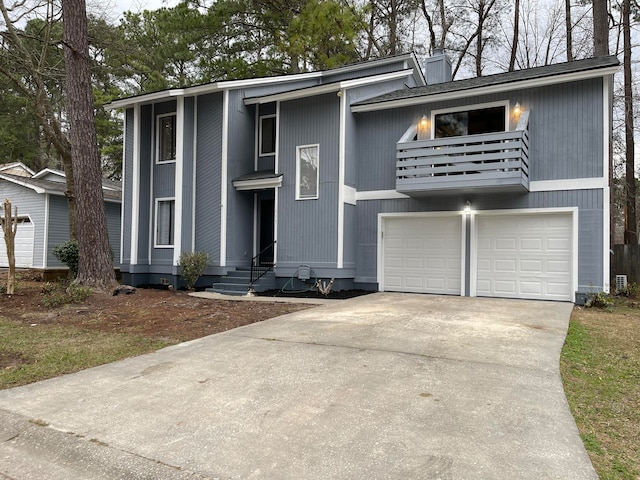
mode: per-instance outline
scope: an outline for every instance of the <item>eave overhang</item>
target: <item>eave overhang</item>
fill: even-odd
[[[419,104],[458,99],[511,91],[545,86],[613,75],[619,71],[619,66],[610,67],[530,79],[522,80],[507,81],[484,86],[460,88],[438,93],[431,93],[426,92],[422,95],[416,95],[404,98],[360,104],[351,106],[352,113],[375,111],[397,108]]]

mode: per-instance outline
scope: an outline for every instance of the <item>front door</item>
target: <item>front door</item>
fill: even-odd
[[[275,202],[273,198],[264,198],[259,200],[259,252],[262,252],[260,256],[260,265],[273,265],[274,257],[274,248],[273,244],[274,238],[274,212]]]

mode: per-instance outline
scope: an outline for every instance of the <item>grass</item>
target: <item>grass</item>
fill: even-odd
[[[0,364],[5,365],[0,371],[0,390],[22,385],[126,358],[154,351],[167,345],[166,343],[139,335],[135,335],[89,331],[70,326],[58,326],[38,324],[33,326],[0,318]]]
[[[637,301],[618,298],[610,309],[576,308],[572,316],[566,341],[561,355],[561,370],[566,394],[583,441],[598,474],[602,480],[617,479],[640,480],[640,305]]]

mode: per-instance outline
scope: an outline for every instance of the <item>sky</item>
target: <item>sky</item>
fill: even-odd
[[[105,1],[97,0],[86,0],[88,10],[95,9],[102,11],[108,14],[109,18],[115,21],[126,11],[139,12],[146,10],[154,10],[166,6],[172,7],[179,2],[176,0],[109,0]]]

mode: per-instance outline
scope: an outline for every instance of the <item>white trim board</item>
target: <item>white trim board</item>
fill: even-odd
[[[601,77],[614,74],[620,69],[616,66],[561,75],[556,75],[540,78],[502,83],[481,87],[458,90],[436,94],[429,94],[389,101],[369,104],[352,106],[351,111],[355,113],[382,110],[437,102],[455,99],[461,99],[511,91],[531,88]]]

